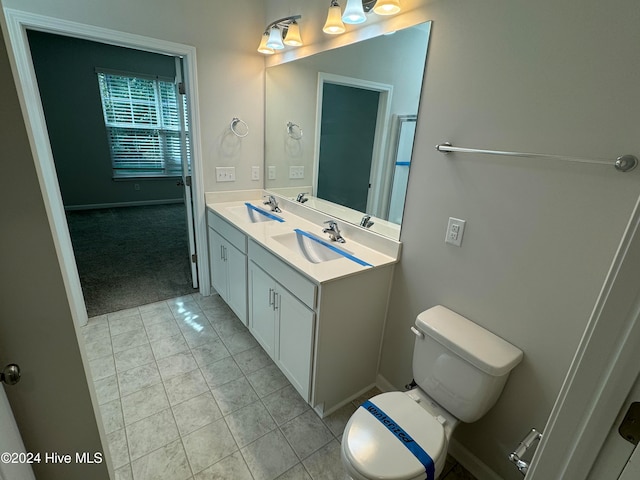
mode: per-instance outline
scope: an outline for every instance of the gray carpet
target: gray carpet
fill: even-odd
[[[85,301],[89,317],[133,307],[196,292],[192,287],[184,203],[152,206],[129,207],[67,212],[67,219]]]

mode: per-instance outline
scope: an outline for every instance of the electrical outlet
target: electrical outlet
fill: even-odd
[[[137,183],[135,183],[134,186],[134,190],[139,191],[140,189],[140,185]]]
[[[276,167],[274,166],[269,166],[268,169],[268,179],[271,180],[275,180],[276,178]]]
[[[258,166],[252,166],[251,169],[251,180],[256,181],[260,179],[260,167]]]
[[[304,177],[304,166],[290,166],[289,169],[289,179],[303,179]]]
[[[450,217],[448,221],[447,232],[446,231],[445,243],[460,247],[462,242],[462,239],[466,222],[467,221],[451,217]]]
[[[216,182],[230,182],[235,181],[235,167],[216,167]]]

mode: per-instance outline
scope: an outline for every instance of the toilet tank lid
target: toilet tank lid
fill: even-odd
[[[419,314],[416,321],[416,326],[423,332],[489,375],[500,376],[507,374],[520,362],[523,356],[523,352],[508,342],[460,315],[439,304]]]

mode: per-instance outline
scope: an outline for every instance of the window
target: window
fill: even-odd
[[[184,123],[180,121],[180,113],[177,101],[176,85],[172,82],[156,79],[98,72],[98,79],[106,128],[109,140],[114,178],[180,176],[182,171],[181,132],[185,131],[187,161],[190,165],[190,154],[186,108],[186,97],[183,96]]]

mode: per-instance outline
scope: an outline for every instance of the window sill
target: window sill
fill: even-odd
[[[120,176],[116,176],[112,177],[112,181],[119,182],[123,181],[125,182],[129,181],[154,180],[177,180],[183,177],[179,174],[174,175],[142,175]]]

